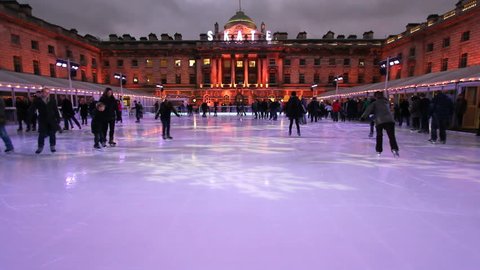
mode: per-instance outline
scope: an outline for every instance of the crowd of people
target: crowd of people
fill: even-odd
[[[298,136],[301,136],[300,126],[307,123],[307,115],[311,123],[324,119],[330,119],[334,122],[368,120],[370,124],[369,137],[373,137],[376,129],[376,152],[380,155],[383,151],[383,129],[387,133],[392,153],[398,158],[399,150],[395,135],[395,127],[397,123],[401,127],[404,123],[414,132],[430,134],[429,142],[445,144],[447,139],[446,130],[450,127],[457,128],[461,127],[467,105],[463,95],[459,95],[455,102],[442,92],[437,92],[431,100],[424,94],[415,95],[408,99],[400,99],[398,103],[393,104],[380,92],[376,92],[372,98],[354,99],[348,98],[342,101],[335,100],[331,103],[327,101],[319,101],[315,97],[309,102],[304,98],[297,97],[296,92],[292,92],[291,96],[286,104],[276,100],[255,100],[251,106],[253,118],[276,121],[279,114],[285,113],[289,121],[289,136],[292,135],[293,124],[295,123]],[[25,123],[26,132],[38,130],[38,146],[35,153],[39,154],[43,151],[45,138],[49,137],[50,149],[52,153],[56,151],[56,133],[65,131],[74,128],[74,124],[80,129],[88,125],[88,118],[91,117],[91,129],[94,139],[94,148],[100,149],[108,145],[112,147],[116,146],[115,138],[115,125],[122,122],[122,102],[114,97],[112,89],[107,87],[98,102],[91,98],[79,98],[78,108],[74,109],[72,102],[65,96],[60,96],[58,103],[56,99],[50,97],[49,88],[45,88],[33,95],[16,101],[16,110],[18,122],[18,131],[22,131]],[[170,130],[172,113],[179,117],[179,113],[171,101],[165,100],[160,103],[155,103],[155,119],[160,118],[162,125],[162,136],[164,140],[173,139]],[[6,121],[5,104],[0,98],[0,136],[5,144],[5,152],[12,152],[14,148],[5,128]],[[143,117],[144,109],[140,102],[134,101],[135,118],[138,124]],[[205,101],[200,107],[203,118],[212,110]],[[241,116],[246,115],[246,106],[241,103],[236,105],[237,114]],[[193,105],[189,104],[179,108],[180,113],[186,109],[188,117],[193,115]],[[219,109],[219,103],[215,102],[213,108],[215,118],[219,110],[226,111],[223,104]],[[77,112],[81,118],[81,125],[75,116]],[[63,128],[59,125],[63,117]],[[480,126],[476,134],[480,137]]]

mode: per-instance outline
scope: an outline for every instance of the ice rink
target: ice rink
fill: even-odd
[[[374,148],[375,140],[368,138],[368,125],[364,123],[335,123],[325,120],[302,127],[302,137],[288,136],[287,123],[282,116],[279,121],[253,120],[250,115],[241,121],[235,115],[205,118],[172,118],[172,141],[161,140],[161,124],[150,117],[137,125],[132,119],[117,126],[116,147],[93,151],[93,137],[89,128],[58,133],[57,153],[50,154],[47,138],[44,153],[35,156],[36,133],[17,133],[15,125],[8,127],[16,152],[6,155],[2,141],[0,160],[0,270],[11,270],[315,270],[480,270],[480,138],[473,134],[449,132],[446,146],[429,144],[427,135],[410,132],[406,127],[397,131],[401,158],[395,159],[389,150],[388,139],[384,138],[384,154],[377,158]]]

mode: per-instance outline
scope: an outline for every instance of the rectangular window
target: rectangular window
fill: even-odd
[[[85,55],[81,54],[80,55],[80,65],[85,66],[87,65],[87,63]]]
[[[415,76],[415,67],[416,66],[412,65],[408,67],[408,76],[411,77]]]
[[[195,67],[196,64],[196,60],[192,59],[190,59],[189,62],[189,67]]]
[[[328,78],[328,83],[330,84],[334,83],[335,76],[333,75],[329,75]]]
[[[124,63],[125,62],[121,59],[118,59],[117,62],[117,67],[123,67]]]
[[[181,75],[179,74],[176,75],[176,81],[175,79],[176,84],[181,84]]]
[[[40,72],[40,66],[39,61],[35,60],[33,62],[33,70],[35,75],[41,75]]]
[[[444,38],[443,41],[443,48],[446,48],[450,46],[450,37],[446,38]]]
[[[305,74],[299,74],[299,83],[301,84],[305,84]]]
[[[49,65],[50,71],[50,77],[55,78],[56,78],[56,66],[55,64],[51,64]]]
[[[272,66],[276,66],[276,59],[269,59],[269,65]]]
[[[426,52],[432,52],[434,49],[434,43],[429,43],[428,45],[427,43]]]
[[[344,66],[350,66],[350,62],[351,62],[349,58],[345,58],[344,61]]]
[[[290,84],[291,83],[291,79],[290,74],[285,74],[284,77],[284,83],[286,84]]]
[[[37,50],[38,52],[39,48],[39,42],[34,40],[32,40],[31,43],[31,47],[33,50]]]
[[[55,54],[55,47],[51,45],[48,45],[48,53],[51,54]]]
[[[223,61],[223,64],[224,68],[229,69],[231,68],[231,61],[229,60],[225,60],[227,61]]]
[[[211,82],[210,78],[210,74],[209,72],[205,72],[203,77],[204,81],[204,84],[210,84]],[[209,66],[210,64],[210,60],[208,64]]]
[[[153,60],[151,59],[146,59],[145,62],[147,68],[152,68],[153,66]]]
[[[378,76],[373,76],[372,79],[372,83],[378,83],[380,79]]]
[[[401,74],[402,72],[401,71],[403,70],[399,69],[396,71],[396,77],[394,78],[399,79],[401,79]]]
[[[136,59],[132,59],[131,62],[131,66],[134,67],[138,67],[138,60]]]
[[[20,36],[15,34],[11,34],[11,43],[16,45],[20,45]]]
[[[274,72],[270,73],[269,74],[269,83],[271,84],[275,84],[277,83],[276,74],[277,73],[272,73]]]
[[[465,53],[463,55],[462,53],[459,64],[459,68],[463,68],[467,67],[468,63],[468,55],[469,54]]]
[[[461,40],[462,42],[470,40],[470,31],[465,31],[467,32],[463,32],[462,35]]]
[[[166,59],[161,59],[160,62],[160,67],[162,68],[166,68],[168,65],[168,60]]]
[[[176,59],[175,62],[175,66],[177,67],[181,67],[181,60],[180,59]]]
[[[207,58],[203,60],[203,65],[206,66],[210,66],[211,62],[209,58]]]
[[[249,68],[255,68],[256,66],[256,61],[249,61]]]
[[[67,58],[72,59],[73,59],[73,52],[71,50],[67,49],[66,52],[66,54]]]
[[[299,62],[300,66],[305,66],[306,64],[306,59],[300,59]]]
[[[145,76],[145,80],[146,84],[151,84],[153,82],[152,78],[152,74],[146,74]]]
[[[441,67],[441,71],[447,71],[448,69],[448,58],[444,58],[443,60],[442,58]]]
[[[291,64],[291,59],[285,59],[284,62],[285,67],[286,66],[290,66]]]
[[[409,57],[415,57],[416,55],[416,49],[417,48],[414,47],[410,48],[409,53]]]
[[[329,58],[329,65],[331,66],[335,66],[336,64],[336,59],[334,58]]]
[[[110,66],[110,62],[107,60],[106,60],[103,62],[104,66],[105,67],[109,67]]]
[[[427,65],[425,73],[428,74],[432,72],[432,68],[433,66],[432,62],[428,62]]]
[[[14,67],[14,71],[17,72],[23,72],[22,62],[21,57],[17,56],[15,56],[13,57]]]
[[[321,59],[319,58],[315,58],[314,61],[314,65],[316,66],[320,66],[321,64]]]
[[[236,67],[239,68],[243,68],[243,61],[239,60],[241,61],[236,61]]]
[[[110,74],[106,74],[104,79],[104,83],[106,84],[110,84],[111,82],[110,78]]]
[[[349,73],[344,73],[343,76],[343,83],[348,84],[349,82]]]
[[[167,84],[167,75],[165,74],[161,74],[161,84]]]
[[[358,83],[361,84],[365,83],[365,75],[363,74],[359,74],[358,77]]]
[[[93,83],[98,83],[97,74],[96,72],[92,72],[92,77]]]
[[[133,84],[138,84],[139,82],[138,75],[134,75],[133,78]]]
[[[97,62],[96,58],[92,58],[92,67],[95,68],[97,67]]]
[[[192,84],[196,84],[197,82],[196,74],[189,74],[189,83]]]
[[[359,59],[359,67],[365,67],[365,59]]]
[[[81,80],[85,82],[87,81],[87,79],[86,72],[83,70],[81,70]]]
[[[314,83],[316,84],[320,83],[320,76],[317,72],[315,75],[314,73]]]

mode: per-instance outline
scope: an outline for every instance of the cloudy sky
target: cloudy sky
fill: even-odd
[[[107,39],[109,34],[113,33],[121,35],[127,33],[139,38],[153,32],[157,34],[168,33],[172,35],[177,32],[182,33],[184,39],[198,39],[200,33],[205,33],[209,30],[213,30],[214,23],[218,22],[221,28],[238,9],[238,0],[137,0],[133,1],[117,0],[18,0],[32,6],[34,15],[47,21],[64,27],[68,29],[75,28],[82,34],[88,33],[103,39]],[[354,34],[361,36],[365,31],[374,30],[376,38],[383,38],[389,34],[397,34],[404,31],[406,23],[425,21],[429,14],[442,14],[454,8],[456,0],[295,0],[242,0],[242,9],[259,25],[263,20],[266,24],[268,30],[289,32],[289,38],[295,38],[298,32],[307,31],[309,38],[321,38],[327,31],[331,30],[337,34]]]

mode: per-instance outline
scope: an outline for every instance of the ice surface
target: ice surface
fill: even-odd
[[[137,125],[131,120],[117,127],[117,147],[95,152],[89,128],[58,134],[57,153],[51,154],[48,148],[40,155],[35,155],[36,134],[17,133],[14,126],[7,127],[16,149],[14,154],[0,154],[0,270],[7,270],[138,270],[319,270],[324,269],[417,270],[480,270],[480,139],[472,134],[449,133],[447,145],[429,145],[427,135],[413,133],[406,129],[397,130],[401,158],[396,159],[389,153],[388,138],[384,140],[384,154],[379,158],[375,155],[374,140],[368,138],[368,125],[360,123],[334,123],[328,121],[302,126],[302,137],[288,137],[287,123],[283,118],[277,122],[223,116],[218,118],[174,118],[172,129],[173,142],[161,140],[161,124],[149,118]]]

